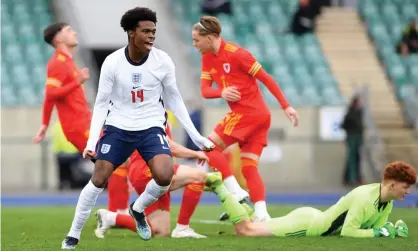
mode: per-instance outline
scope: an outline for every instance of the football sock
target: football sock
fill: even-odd
[[[242,162],[243,164],[242,169],[242,173],[246,181],[251,200],[255,203],[259,201],[265,201],[265,186],[256,164],[256,161],[244,158],[242,158]]]
[[[193,183],[195,184],[190,184],[185,187],[183,194],[181,206],[178,218],[178,224],[183,225],[189,225],[190,219],[192,216],[200,200],[203,191],[204,185],[204,183]]]
[[[120,227],[128,229],[134,232],[136,232],[136,224],[134,219],[129,215],[119,214],[120,213],[116,214],[115,223],[115,225]]]
[[[256,201],[258,202],[254,203],[254,212],[257,217],[260,217],[269,216],[268,211],[267,213],[267,209],[266,202],[264,201]]]
[[[244,198],[248,196],[248,192],[241,188],[241,187],[235,177],[236,176],[230,176],[226,178],[223,181],[228,190],[238,198],[238,200],[242,200]]]
[[[188,226],[190,225],[184,225],[177,223],[175,229],[176,230],[183,230],[190,227]]]
[[[246,219],[249,219],[248,213],[246,210],[233,195],[229,192],[228,191],[225,186],[221,185],[215,188],[215,192],[220,200],[223,208],[225,211],[229,216],[230,221],[234,224],[238,223]]]
[[[210,152],[205,152],[209,159],[209,165],[214,168],[215,168],[222,173],[223,180],[224,179],[233,175],[232,171],[229,165],[229,163],[225,155],[223,154],[221,149],[217,146]]]
[[[117,212],[121,210],[126,210],[129,205],[129,187],[127,179],[127,176],[121,174],[117,168],[112,174],[109,179],[108,184],[108,210],[113,212]],[[123,167],[118,167],[121,168]]]
[[[145,208],[153,203],[158,200],[158,198],[168,190],[170,186],[161,186],[156,183],[154,179],[153,179],[148,182],[144,192],[137,198],[133,205],[133,209],[138,212],[141,213],[143,212]]]
[[[125,215],[129,215],[129,207],[125,209],[117,209],[116,213],[125,214]]]
[[[110,211],[107,211],[104,217],[105,217],[106,222],[111,226],[112,226],[116,225],[116,218],[118,214],[118,213]]]
[[[80,194],[77,204],[74,217],[68,236],[73,237],[77,239],[80,239],[82,229],[91,213],[92,210],[95,206],[97,199],[99,195],[103,190],[103,188],[99,188],[94,185],[90,180],[86,186],[83,189]]]

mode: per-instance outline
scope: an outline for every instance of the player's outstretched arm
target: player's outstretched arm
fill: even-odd
[[[50,100],[44,99],[42,113],[42,125],[46,127],[48,127],[52,113],[55,104],[54,102]]]
[[[171,151],[173,156],[179,158],[193,158],[207,161],[208,159],[206,155],[202,152],[189,149],[181,145],[170,139],[168,139],[170,146]]]
[[[174,65],[170,58],[167,59],[168,66],[168,70],[167,74],[163,80],[163,98],[168,107],[173,113],[183,126],[192,140],[199,148],[209,150],[215,148],[212,142],[206,138],[203,137],[197,130],[191,120],[189,114],[179,91],[176,84],[175,69]]]
[[[286,115],[295,127],[298,125],[298,115],[296,111],[291,107],[282,91],[281,90],[279,86],[271,75],[267,73],[264,69],[260,69],[256,74],[255,77],[264,84],[267,88],[275,97],[278,101],[285,112]]]
[[[344,222],[341,232],[341,236],[351,237],[370,238],[375,236],[374,233],[373,229],[360,229],[361,225],[367,218],[368,212],[366,203],[359,201],[358,204],[352,205],[348,211],[347,215]]]
[[[354,237],[362,238],[381,237],[387,237],[394,238],[396,234],[396,230],[392,223],[386,222],[383,226],[379,227],[373,227],[373,229],[360,229],[362,223],[366,222],[375,211],[374,205],[370,205],[367,200],[358,200],[351,206],[345,219],[343,227],[341,231],[341,236]]]
[[[99,81],[99,85],[94,107],[90,129],[89,137],[86,148],[85,153],[88,151],[95,152],[95,148],[101,132],[107,113],[109,105],[110,95],[111,94],[114,82],[114,70],[112,62],[107,57],[102,66]]]
[[[49,124],[53,109],[54,105],[54,102],[45,98],[44,100],[42,112],[42,123],[37,133],[33,139],[33,143],[40,143],[44,138],[46,134],[47,129]]]
[[[294,126],[298,126],[298,115],[296,111],[291,107],[276,81],[275,82],[274,78],[263,69],[261,64],[256,60],[250,52],[242,48],[241,48],[238,54],[238,58],[240,65],[244,71],[245,71],[250,75],[254,77],[265,85],[269,91],[273,94],[280,104],[289,120],[291,121]]]
[[[287,100],[285,96],[277,83],[273,77],[262,68],[255,74],[255,77],[267,87],[267,88],[273,95],[278,101],[283,109],[284,110],[291,106],[290,105]]]

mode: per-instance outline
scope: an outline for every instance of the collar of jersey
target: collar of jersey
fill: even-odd
[[[221,41],[218,53],[219,56],[224,50],[224,49],[226,42],[225,40],[221,38]]]
[[[135,62],[131,60],[130,56],[129,58],[129,53],[128,46],[126,46],[125,49],[125,56],[127,60],[131,65],[136,66],[140,66],[146,62],[149,56],[149,54],[148,54],[138,63]]]
[[[376,201],[375,205],[379,212],[380,210],[381,208],[383,212],[383,210],[384,210],[389,203],[390,202],[381,203],[381,182],[379,185],[379,195]]]
[[[72,56],[63,50],[59,49],[56,49],[56,54],[60,54],[65,56],[66,57],[70,59],[72,59]]]

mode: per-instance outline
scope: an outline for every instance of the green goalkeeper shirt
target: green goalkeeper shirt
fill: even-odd
[[[374,229],[382,227],[386,222],[393,207],[393,202],[380,203],[380,190],[381,186],[378,182],[373,184],[359,186],[344,196],[334,205],[321,214],[322,223],[320,228],[329,227],[326,231],[322,233],[322,236],[335,235],[358,237],[374,237]]]

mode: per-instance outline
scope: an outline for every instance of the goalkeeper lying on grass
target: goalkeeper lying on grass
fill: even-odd
[[[416,184],[416,171],[408,164],[401,162],[395,162],[390,164],[384,169],[382,182],[367,185],[359,186],[343,197],[334,205],[323,212],[317,209],[309,207],[298,208],[283,217],[273,218],[271,220],[263,222],[251,222],[248,215],[251,215],[250,211],[239,203],[228,191],[220,180],[214,180],[211,186],[211,190],[218,195],[226,212],[230,215],[230,219],[234,225],[237,235],[248,236],[277,236],[281,237],[290,236],[326,236],[337,235],[353,237],[378,237],[382,236],[386,237],[395,238],[395,236],[408,237],[408,229],[406,224],[401,220],[397,221],[395,225],[387,221],[393,206],[393,200],[402,200],[409,192],[410,186]]]

